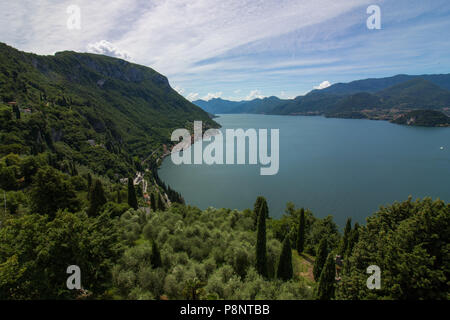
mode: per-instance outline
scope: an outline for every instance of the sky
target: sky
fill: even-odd
[[[314,89],[321,89],[338,82],[347,82],[359,79],[392,76],[398,74],[425,74],[450,73],[450,0],[203,0],[57,0],[18,0],[14,1],[0,0],[0,41],[24,51],[48,55],[67,50],[105,54],[150,67],[167,76],[172,87],[189,100],[217,98],[243,100],[273,96],[287,99],[302,95]],[[375,5],[380,9],[380,29],[368,29],[367,20],[372,20],[373,11],[367,12],[368,7]]]

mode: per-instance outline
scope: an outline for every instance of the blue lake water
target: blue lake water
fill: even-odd
[[[279,217],[283,214],[287,202],[291,201],[299,207],[310,208],[317,217],[333,215],[336,222],[342,227],[347,217],[361,223],[382,205],[405,200],[411,195],[415,198],[429,196],[450,202],[450,128],[429,128],[401,126],[382,121],[325,118],[320,117],[250,115],[241,114],[237,115],[222,115],[214,120],[222,125],[221,131],[230,128],[280,129],[279,173],[275,176],[260,176],[260,165],[174,165],[169,156],[164,160],[159,171],[160,178],[184,196],[186,203],[203,209],[209,207],[239,209],[252,208],[257,195],[262,195],[267,198],[271,217]]]

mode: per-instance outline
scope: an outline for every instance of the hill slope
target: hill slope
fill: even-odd
[[[390,77],[380,78],[373,78],[353,81],[348,83],[336,83],[327,88],[320,90],[313,90],[315,91],[319,91],[323,93],[336,94],[343,95],[348,94],[352,94],[360,92],[365,92],[374,93],[407,81],[420,78],[428,81],[444,89],[450,90],[450,74],[439,74],[437,75],[398,75]]]
[[[207,112],[211,113],[212,114],[218,114],[233,113],[237,111],[236,109],[242,104],[242,102],[225,100],[220,98],[214,98],[212,99],[207,101],[203,100],[197,100],[192,102]]]
[[[262,114],[271,112],[274,108],[282,104],[287,102],[289,100],[283,100],[273,96],[272,97],[262,98],[258,98],[253,100],[247,101],[246,100],[240,101],[233,101],[225,100],[220,98],[216,98],[206,101],[200,99],[192,102],[204,110],[210,113],[215,114],[245,113],[251,113]]]
[[[111,57],[92,54],[71,52],[61,52],[51,56],[42,56],[21,52],[0,42],[0,103],[3,102],[2,111],[12,110],[6,103],[15,102],[24,116],[21,123],[13,124],[3,124],[0,139],[2,148],[9,152],[8,144],[24,145],[21,152],[33,152],[32,143],[47,141],[46,145],[53,144],[72,158],[84,158],[85,154],[108,153],[106,164],[118,157],[125,162],[134,163],[131,159],[135,155],[141,160],[153,153],[160,155],[164,152],[163,144],[170,145],[170,134],[174,129],[189,126],[195,120],[202,120],[207,128],[219,126],[205,112],[185,99],[171,88],[166,77],[149,68]],[[102,157],[98,156],[89,159],[94,166]],[[29,121],[37,122],[37,129],[33,130]],[[91,144],[105,147],[105,153]],[[30,136],[23,136],[23,130],[28,130]],[[16,133],[2,130],[7,126]],[[107,171],[108,164],[99,171]],[[45,145],[39,149],[46,149]]]

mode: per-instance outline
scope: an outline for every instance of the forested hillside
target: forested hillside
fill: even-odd
[[[52,56],[42,56],[21,52],[4,44],[0,44],[0,97],[1,119],[0,154],[5,155],[13,151],[17,153],[31,154],[51,149],[69,161],[88,162],[103,174],[110,169],[117,168],[115,173],[131,172],[134,168],[132,160],[134,156],[141,161],[154,153],[159,156],[164,152],[162,144],[170,144],[170,134],[176,128],[184,127],[196,120],[202,120],[206,127],[218,126],[204,111],[189,102],[171,88],[167,79],[150,68],[134,64],[118,59],[99,55],[70,52],[62,52]]]
[[[270,113],[275,107],[284,103],[288,102],[288,100],[283,100],[273,96],[272,97],[262,98],[263,99],[258,98],[253,100],[247,101],[232,101],[226,100],[219,98],[214,98],[208,101],[202,100],[198,100],[192,102],[204,110],[210,113],[215,114],[225,114],[248,113],[254,113],[259,114]]]

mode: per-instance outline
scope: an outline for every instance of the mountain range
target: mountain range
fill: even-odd
[[[394,120],[414,110],[434,110],[442,113],[443,117],[439,117],[445,122],[433,125],[445,125],[449,123],[448,115],[450,111],[450,74],[442,74],[438,75],[401,75],[385,78],[359,80],[348,83],[338,83],[321,90],[314,90],[303,96],[299,96],[293,99],[285,100],[274,97],[244,101],[230,101],[218,98],[207,101],[199,100],[192,102],[208,112],[216,114],[221,113],[247,113],[281,115],[321,115],[329,117],[352,118],[362,118],[388,120]]]

